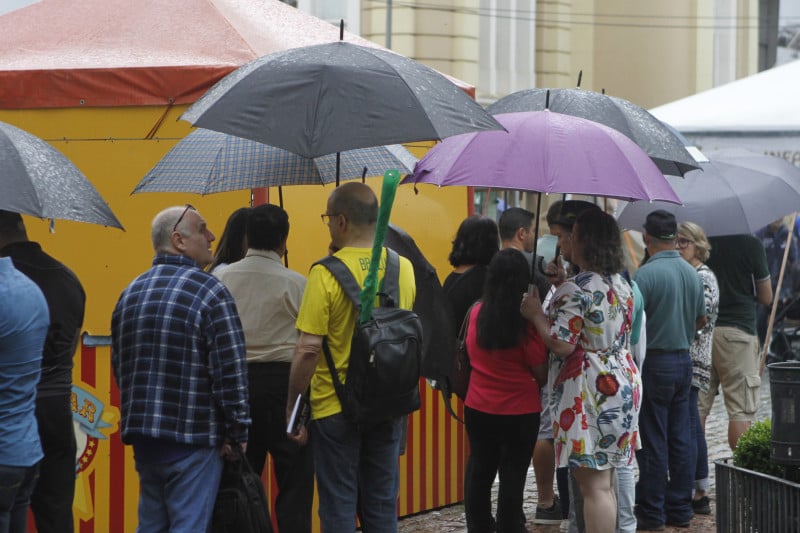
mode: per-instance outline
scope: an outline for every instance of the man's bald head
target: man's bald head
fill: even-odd
[[[378,202],[373,190],[366,185],[356,182],[348,182],[335,189],[329,199],[329,212],[344,215],[348,222],[357,226],[372,226],[376,224],[378,215]]]

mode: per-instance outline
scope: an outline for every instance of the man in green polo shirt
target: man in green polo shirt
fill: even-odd
[[[714,271],[718,281],[720,296],[719,313],[713,335],[712,364],[709,391],[700,393],[699,402],[701,422],[703,426],[721,384],[729,419],[728,438],[731,449],[735,449],[739,438],[754,420],[758,405],[760,386],[759,355],[759,340],[756,334],[756,304],[769,305],[773,296],[770,274],[765,250],[760,240],[752,235],[744,234],[709,238],[712,249],[707,265]]]
[[[697,330],[704,325],[706,312],[702,283],[694,268],[680,256],[675,246],[677,223],[673,214],[658,209],[647,216],[643,236],[650,258],[637,272],[634,278],[644,298],[646,321],[647,350],[642,369],[643,396],[639,422],[643,446],[636,454],[640,473],[636,493],[636,515],[639,529],[663,529],[664,524],[687,528],[693,513],[691,505],[694,467],[691,457],[692,438],[691,411],[690,393],[692,377],[692,364],[689,349]]]

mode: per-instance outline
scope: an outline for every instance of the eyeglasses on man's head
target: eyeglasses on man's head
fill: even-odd
[[[178,226],[185,216],[188,211],[191,210],[196,210],[193,205],[186,203],[183,211],[178,219],[172,229],[172,233],[176,231]]]

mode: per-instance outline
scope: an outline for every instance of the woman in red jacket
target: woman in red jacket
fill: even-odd
[[[527,531],[520,515],[526,476],[538,430],[541,407],[539,389],[546,381],[546,354],[544,344],[530,323],[521,316],[519,309],[519,295],[527,289],[530,274],[528,264],[521,252],[509,248],[497,253],[490,263],[481,300],[470,311],[466,342],[472,369],[465,405],[465,421],[471,450],[465,477],[465,507],[468,531],[474,533],[491,531],[491,488],[497,473],[500,481],[497,509],[497,533],[519,533]]]

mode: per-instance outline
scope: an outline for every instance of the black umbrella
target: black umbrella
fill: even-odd
[[[699,165],[671,129],[644,109],[624,99],[578,88],[547,89],[539,88],[518,91],[498,100],[486,108],[490,113],[495,114],[549,109],[551,111],[591,120],[608,126],[624,134],[638,144],[651,158],[665,175],[683,176],[687,172],[697,169]]]
[[[42,139],[9,124],[0,122],[0,209],[43,218],[80,221],[123,229],[122,225],[95,188],[82,172],[65,156]]]
[[[221,80],[180,117],[196,126],[243,137],[287,150],[309,158],[358,148],[439,139],[466,132],[489,129],[503,130],[502,126],[463,91],[436,71],[415,61],[387,50],[366,47],[341,41],[292,49],[267,55],[244,65]]]

